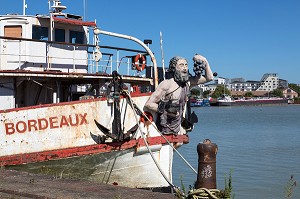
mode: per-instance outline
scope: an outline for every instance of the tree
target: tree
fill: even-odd
[[[209,94],[210,96],[210,92],[211,91],[207,90],[203,92],[203,96],[204,98],[208,98]]]
[[[201,96],[202,92],[202,89],[198,87],[194,87],[190,89],[190,91],[191,95],[198,96],[202,97]]]
[[[247,97],[253,97],[253,93],[251,92],[246,92],[244,96]]]
[[[229,95],[232,93],[224,86],[226,85],[218,85],[212,95],[212,98],[217,98],[225,94]]]
[[[279,97],[283,97],[283,93],[282,90],[278,89],[275,89],[271,92],[270,92],[272,96]]]

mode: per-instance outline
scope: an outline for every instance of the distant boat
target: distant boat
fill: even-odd
[[[211,106],[243,106],[258,105],[262,105],[281,104],[288,104],[288,99],[284,98],[278,98],[274,97],[270,98],[265,97],[261,98],[256,98],[244,99],[246,98],[238,99],[234,99],[230,96],[227,95],[223,95],[222,97],[216,100],[211,100],[210,103]]]
[[[228,95],[224,95],[226,94],[223,95],[219,98],[215,100],[213,99],[210,100],[210,106],[229,106],[233,105],[234,101],[235,102],[233,98],[232,100],[232,97]]]
[[[191,107],[206,107],[210,106],[210,101],[208,99],[196,98],[192,98],[191,100],[190,98]]]
[[[244,99],[234,100],[233,106],[234,105],[263,105],[280,104],[288,104],[288,99],[284,98],[278,98],[275,97],[271,98],[258,98]]]

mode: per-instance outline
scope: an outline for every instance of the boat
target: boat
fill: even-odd
[[[263,97],[259,98],[255,98],[245,99],[240,99],[234,100],[234,105],[240,106],[243,105],[261,105],[284,104],[288,104],[288,99],[284,98],[274,97]]]
[[[190,101],[190,106],[193,107],[209,107],[210,105],[210,101],[208,99],[198,98],[191,98]]]
[[[231,96],[224,94],[222,96],[217,99],[215,99],[211,98],[210,101],[210,106],[231,106],[235,104],[235,103],[234,99]]]
[[[211,100],[210,103],[211,106],[244,106],[263,105],[282,104],[288,104],[288,99],[284,98],[272,97],[263,97],[251,98],[245,99],[247,98],[233,99],[231,96],[227,95],[223,95],[223,96],[219,98],[216,100]]]
[[[158,84],[158,69],[154,53],[140,40],[132,36],[103,30],[93,21],[84,21],[82,16],[66,13],[66,7],[58,0],[52,0],[49,4],[49,15],[25,15],[9,14],[0,16],[0,133],[0,165],[5,168],[51,175],[62,178],[78,178],[100,183],[111,184],[135,188],[164,189],[172,189],[172,163],[174,151],[180,146],[189,142],[188,135],[184,133],[180,135],[164,135],[159,132],[155,124],[156,114],[145,114],[143,108],[145,103]],[[122,46],[101,46],[102,36],[118,40],[128,40],[140,46],[135,49]]]

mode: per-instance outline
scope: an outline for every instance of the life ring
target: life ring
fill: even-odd
[[[134,65],[137,70],[140,71],[144,70],[146,66],[146,61],[145,57],[141,54],[139,54],[135,56],[134,61]]]
[[[144,123],[144,124],[148,125],[152,124],[150,123],[153,122],[153,117],[151,113],[146,111],[141,115],[140,120],[140,122]]]

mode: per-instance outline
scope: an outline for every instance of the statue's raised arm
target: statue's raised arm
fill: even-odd
[[[205,83],[210,81],[213,80],[214,76],[211,69],[209,64],[206,58],[198,54],[195,54],[193,58],[193,65],[194,63],[193,69],[195,73],[195,76],[190,77],[189,79],[191,86],[195,86],[196,85]],[[204,70],[204,75],[202,75],[202,74]]]

